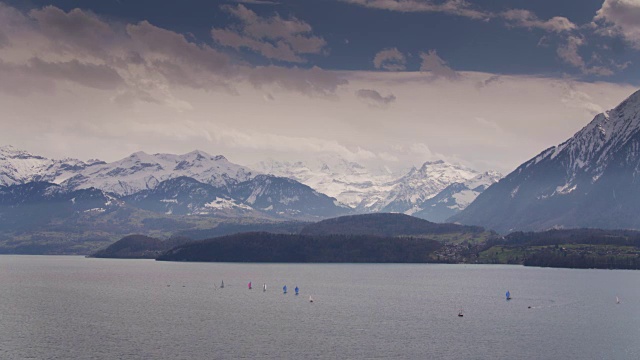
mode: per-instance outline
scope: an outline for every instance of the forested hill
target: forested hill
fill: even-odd
[[[129,235],[117,241],[106,248],[98,251],[90,256],[98,258],[127,258],[131,259],[135,258],[139,258],[153,259],[163,252],[168,250],[175,246],[181,245],[191,240],[183,237],[162,240],[142,235]]]
[[[173,261],[233,262],[292,262],[303,263],[307,262],[328,263],[348,262],[353,263],[421,263],[436,262],[432,254],[443,246],[437,241],[421,238],[401,237],[385,237],[354,235],[330,235],[322,236],[316,235],[276,234],[260,232],[238,234],[189,243],[172,249],[159,256],[156,260]]]
[[[340,234],[390,236],[412,236],[457,233],[463,233],[480,234],[486,231],[484,228],[477,226],[468,226],[444,223],[445,224],[436,223],[399,213],[377,213],[373,214],[344,216],[320,221],[306,226],[302,229],[301,234],[306,235],[333,235]]]
[[[628,230],[576,229],[570,230],[551,230],[543,232],[518,232],[507,235],[504,239],[487,245],[487,249],[479,253],[479,261],[486,263],[501,263],[522,264],[526,266],[532,266],[574,268],[636,269],[640,269],[640,232]]]

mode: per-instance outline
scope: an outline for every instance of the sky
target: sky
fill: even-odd
[[[640,0],[315,0],[159,1],[89,0],[31,1],[0,0],[0,145],[11,145],[46,157],[115,160],[140,150],[150,153],[185,153],[198,149],[246,166],[263,160],[304,161],[327,154],[366,165],[401,170],[440,158],[482,171],[496,170],[505,174],[548,147],[561,143],[587,124],[596,114],[611,108],[640,88]]]

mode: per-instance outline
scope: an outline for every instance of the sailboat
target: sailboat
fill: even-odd
[[[310,295],[309,300],[312,304],[314,301],[312,297]]]
[[[224,288],[224,281],[222,280],[220,287],[220,288]]]
[[[287,285],[283,286],[283,293],[286,294],[287,292],[287,286],[285,286]]]
[[[252,289],[252,285],[250,281],[248,284],[248,289],[251,290]]]
[[[620,304],[620,301],[617,295],[616,297],[616,304]]]
[[[296,286],[294,290],[295,290],[295,294],[296,296],[299,295],[299,288]]]
[[[512,299],[510,295],[510,293],[508,290],[506,293],[506,300],[510,300]]]
[[[461,309],[458,314],[458,317],[463,317],[464,315],[463,316],[463,312]]]
[[[263,292],[266,292],[267,286],[266,288],[266,283],[264,283],[263,286]]]

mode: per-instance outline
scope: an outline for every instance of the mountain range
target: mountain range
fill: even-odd
[[[501,175],[496,172],[481,173],[463,166],[451,164],[441,160],[426,162],[419,168],[413,167],[403,174],[395,174],[383,167],[372,171],[357,163],[334,157],[325,156],[311,163],[298,162],[264,161],[253,166],[257,171],[294,179],[336,199],[340,203],[352,208],[354,213],[394,212],[409,214],[431,221],[442,221],[463,209],[483,190],[500,179]],[[439,196],[447,197],[447,201],[434,206],[431,200]],[[452,185],[445,194],[440,193]]]
[[[496,173],[481,174],[468,168],[440,161],[426,162],[419,168],[413,168],[402,174],[394,174],[386,168],[371,170],[359,164],[336,157],[325,156],[310,164],[269,161],[256,164],[254,170],[231,162],[221,155],[213,156],[198,150],[183,155],[135,153],[123,159],[111,163],[95,160],[85,162],[75,159],[52,160],[4,145],[0,150],[0,187],[38,182],[52,183],[69,192],[84,189],[98,189],[131,205],[147,210],[166,214],[258,217],[262,216],[292,219],[318,219],[352,213],[395,212],[415,214],[429,220],[441,220],[465,207],[482,189],[499,179],[500,175]],[[448,201],[432,207],[429,201],[452,184],[461,184],[447,191]],[[483,182],[471,192],[463,184],[470,182]],[[467,192],[459,195],[456,189]]]
[[[453,216],[449,220],[467,224],[479,224],[504,233],[516,230],[543,230],[555,228],[575,228],[640,229],[640,146],[640,90],[613,109],[597,115],[592,121],[565,142],[545,150],[519,167],[497,183],[491,186],[463,211]]]

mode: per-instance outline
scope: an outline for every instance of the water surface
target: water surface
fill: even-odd
[[[5,359],[205,359],[263,359],[267,358],[342,359],[398,358],[411,359],[640,359],[640,271],[550,269],[487,265],[312,264],[176,263],[145,260],[118,260],[57,256],[0,256],[0,358]],[[513,300],[504,300],[505,290],[510,290]],[[292,290],[297,284],[302,294],[296,297]],[[286,284],[290,292],[284,296],[281,287]],[[267,283],[268,291],[262,292],[262,283]],[[251,280],[255,289],[246,289]],[[464,318],[456,316],[461,308]],[[218,288],[223,279],[226,288]],[[614,303],[617,295],[622,304]]]

